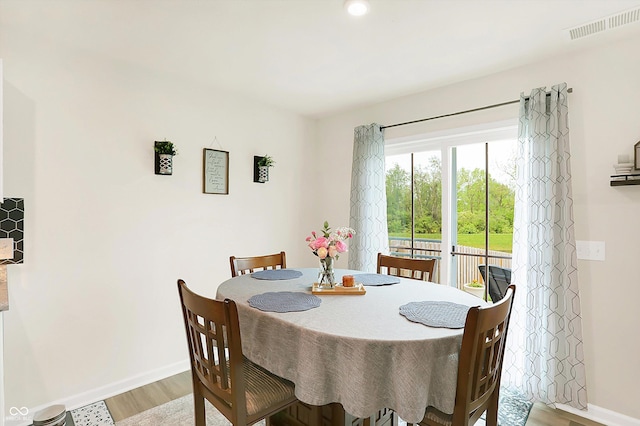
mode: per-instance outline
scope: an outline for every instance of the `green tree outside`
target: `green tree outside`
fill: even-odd
[[[513,188],[492,178],[489,173],[489,224],[485,224],[485,172],[480,169],[469,170],[462,168],[457,174],[458,245],[480,248],[485,248],[484,233],[488,225],[489,232],[490,249],[512,253],[513,216],[515,194]],[[415,238],[441,240],[442,206],[441,164],[438,158],[432,157],[427,165],[415,167],[414,175]],[[411,190],[410,173],[396,164],[393,168],[389,169],[386,174],[387,208],[389,235],[397,237],[411,237]]]

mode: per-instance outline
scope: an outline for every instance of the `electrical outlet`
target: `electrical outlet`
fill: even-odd
[[[576,241],[576,249],[577,259],[588,260],[605,261],[605,241]]]

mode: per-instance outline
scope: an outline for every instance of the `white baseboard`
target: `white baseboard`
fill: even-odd
[[[589,403],[587,411],[583,411],[564,404],[557,404],[556,408],[582,417],[594,421],[601,423],[608,426],[640,426],[640,419],[636,419],[629,416],[606,409]]]
[[[63,404],[68,411],[88,405],[128,391],[147,384],[163,379],[190,369],[190,364],[188,358],[187,360],[179,362],[120,381],[79,394],[48,403],[41,406],[30,408],[29,412],[31,419],[36,412],[52,405]],[[23,422],[13,422],[7,424],[13,426],[27,426],[31,424],[30,419]]]

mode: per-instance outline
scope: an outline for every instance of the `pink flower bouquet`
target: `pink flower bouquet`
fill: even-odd
[[[318,278],[318,286],[325,288],[333,288],[335,284],[335,279],[333,266],[334,260],[338,259],[340,254],[347,251],[347,247],[346,240],[353,237],[355,233],[353,229],[346,227],[339,227],[334,230],[330,229],[327,221],[325,221],[322,231],[322,236],[318,236],[314,230],[310,236],[306,238],[309,247],[312,251],[320,259],[320,268]]]
[[[309,247],[315,255],[324,260],[327,257],[338,260],[340,254],[347,251],[347,245],[345,241],[350,238],[352,238],[355,232],[352,228],[344,227],[339,227],[334,230],[330,229],[327,221],[325,221],[323,229],[321,231],[323,236],[319,236],[316,232],[312,231],[311,235],[306,238]]]

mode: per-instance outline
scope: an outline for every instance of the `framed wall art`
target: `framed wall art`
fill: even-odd
[[[204,148],[203,153],[203,192],[207,194],[219,194],[228,195],[229,191],[229,152],[214,149]]]
[[[636,170],[640,170],[640,141],[636,143],[634,147],[634,167]]]

